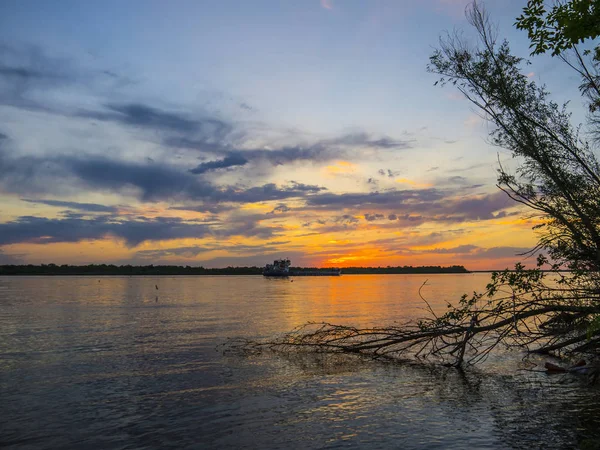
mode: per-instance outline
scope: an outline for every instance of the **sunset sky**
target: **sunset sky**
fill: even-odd
[[[496,269],[511,265],[536,242],[531,220],[495,186],[497,160],[514,165],[509,153],[486,142],[489,128],[455,89],[434,87],[435,76],[426,72],[427,61],[443,31],[465,28],[464,10],[467,0],[109,1],[49,1],[3,0],[0,6],[0,263],[113,264],[177,264],[215,267],[264,264],[280,257],[291,257],[293,265],[314,266],[463,265],[470,269]],[[529,76],[546,84],[559,103],[571,98],[575,121],[583,121],[584,113],[577,90],[578,80],[557,61],[547,56],[534,58],[524,69]],[[512,26],[526,0],[487,1],[487,8],[516,53],[528,57],[528,36]]]

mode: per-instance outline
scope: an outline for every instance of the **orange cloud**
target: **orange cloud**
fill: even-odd
[[[338,161],[333,165],[325,166],[323,170],[326,175],[333,176],[337,175],[350,174],[356,172],[358,167],[356,164],[346,161]]]
[[[420,183],[416,181],[410,179],[404,178],[399,178],[394,180],[397,181],[395,182],[402,184],[406,184],[414,187],[423,188],[429,188],[433,186],[432,184],[426,183]]]

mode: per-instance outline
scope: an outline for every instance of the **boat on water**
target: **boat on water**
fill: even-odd
[[[263,275],[267,277],[278,277],[301,276],[337,276],[341,275],[341,269],[334,268],[330,269],[322,269],[316,270],[312,269],[300,269],[294,270],[290,269],[291,262],[290,259],[277,259],[271,264],[267,264],[263,270]]]
[[[274,260],[273,264],[267,264],[263,270],[263,276],[273,276],[286,277],[290,275],[290,267],[291,261],[288,259],[278,259]]]

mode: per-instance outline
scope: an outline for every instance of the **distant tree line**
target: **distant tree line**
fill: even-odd
[[[428,274],[451,273],[470,273],[463,265],[453,265],[448,267],[434,266],[419,266],[415,267],[411,266],[398,266],[394,267],[390,266],[384,267],[352,267],[342,268],[342,274]]]
[[[247,267],[205,268],[201,266],[149,265],[145,266],[94,264],[80,266],[74,265],[62,265],[50,264],[30,265],[0,265],[0,275],[92,275],[96,276],[107,275],[243,275],[261,275],[264,268],[255,266]],[[427,266],[415,267],[411,266],[395,267],[354,267],[342,268],[342,274],[412,274],[455,273],[470,273],[464,266],[454,265],[449,267],[433,266]],[[304,268],[296,267],[291,269],[299,271],[306,270],[317,271],[328,270],[320,268]]]

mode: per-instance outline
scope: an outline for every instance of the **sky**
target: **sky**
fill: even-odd
[[[465,0],[404,0],[102,1],[63,1],[3,0],[0,4],[0,264],[172,264],[211,267],[262,265],[282,257],[291,258],[293,265],[330,267],[462,264],[469,269],[502,269],[526,258],[519,255],[535,246],[534,220],[496,187],[498,160],[511,165],[511,154],[490,144],[487,138],[490,129],[455,89],[433,86],[437,78],[425,69],[442,33],[462,29],[468,39],[472,34],[464,18]],[[571,99],[575,120],[583,118],[575,77],[553,58],[541,55],[524,68],[528,76],[547,84],[557,102]],[[488,0],[486,7],[516,54],[529,57],[527,35],[512,26],[526,0]]]

